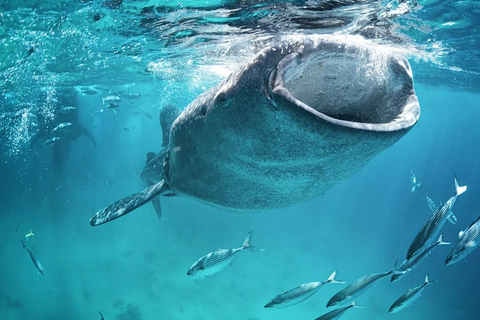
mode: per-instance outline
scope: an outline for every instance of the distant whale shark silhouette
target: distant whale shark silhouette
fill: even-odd
[[[156,183],[142,191],[120,200],[93,215],[90,220],[92,227],[120,217],[159,196],[173,193],[179,196],[187,196],[218,207],[247,212],[291,206],[324,193],[336,184],[352,175],[367,164],[374,156],[392,145],[408,132],[420,117],[420,107],[414,90],[411,68],[405,58],[359,37],[296,36],[287,38],[265,49],[219,84],[199,96],[175,119],[170,129],[166,148],[156,156]]]

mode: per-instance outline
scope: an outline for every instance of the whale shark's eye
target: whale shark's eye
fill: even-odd
[[[221,105],[225,105],[227,102],[227,98],[225,94],[226,93],[221,93],[217,96],[216,101],[217,103]]]

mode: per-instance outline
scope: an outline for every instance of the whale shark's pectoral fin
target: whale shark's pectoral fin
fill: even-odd
[[[152,201],[153,206],[155,211],[158,218],[163,221],[164,219],[162,215],[162,213],[160,201],[158,197],[155,197]],[[150,187],[154,185],[154,183],[147,181],[148,186]]]
[[[99,211],[93,215],[90,219],[90,224],[94,226],[102,224],[118,218],[134,210],[148,202],[153,200],[160,195],[164,193],[168,193],[170,190],[168,186],[163,179],[155,185],[149,187],[138,193],[134,194],[122,199],[117,201],[111,205]]]

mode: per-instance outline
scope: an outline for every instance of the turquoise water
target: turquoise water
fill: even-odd
[[[344,285],[328,284],[304,303],[280,310],[262,308],[276,294],[307,281],[323,281],[336,269],[337,278],[349,282],[367,274],[389,271],[397,258],[402,261],[413,237],[431,213],[426,201],[427,195],[437,203],[444,202],[454,193],[453,174],[469,190],[457,200],[454,210],[459,224],[445,224],[443,239],[454,242],[460,232],[479,216],[478,125],[480,121],[479,69],[478,3],[465,1],[419,2],[410,12],[391,21],[395,35],[378,35],[376,41],[397,48],[409,58],[414,73],[415,87],[422,109],[419,122],[399,142],[377,156],[361,171],[334,187],[324,195],[289,208],[253,214],[239,214],[220,210],[185,197],[161,197],[164,221],[159,221],[150,203],[124,217],[102,226],[90,227],[88,220],[92,214],[114,201],[145,188],[139,176],[144,166],[147,152],[161,150],[161,131],[157,120],[160,108],[168,103],[183,108],[198,95],[271,41],[266,37],[283,33],[341,32],[367,34],[368,25],[357,22],[324,26],[325,17],[341,17],[346,21],[384,12],[399,3],[371,2],[331,8],[320,2],[274,2],[261,4],[221,2],[206,5],[166,2],[164,6],[146,2],[123,2],[117,9],[100,2],[50,4],[6,2],[0,15],[2,85],[2,123],[0,179],[1,199],[0,319],[100,319],[99,309],[107,319],[314,319],[328,311],[325,303]],[[365,308],[349,310],[341,319],[478,319],[478,270],[480,250],[455,265],[444,267],[444,260],[450,247],[437,247],[425,261],[403,279],[393,284],[384,278],[356,301]],[[43,126],[51,126],[55,101],[62,92],[75,92],[79,121],[96,141],[83,136],[73,139],[59,151],[39,141]],[[238,248],[253,229],[252,245],[267,249],[262,252],[242,252],[233,265],[211,278],[191,279],[185,273],[198,258],[218,248]],[[389,306],[406,291],[422,283],[426,274],[437,283],[426,288],[420,300],[397,314],[388,314]],[[116,112],[104,107],[101,100],[112,91],[141,95],[137,98],[124,100]],[[34,234],[26,243],[44,267],[45,275],[39,275],[19,240],[32,230]],[[411,193],[410,171],[423,184]],[[104,15],[94,22],[95,14]],[[86,94],[87,88],[98,93]]]

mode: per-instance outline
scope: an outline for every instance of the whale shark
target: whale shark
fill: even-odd
[[[407,59],[389,49],[357,36],[330,36],[304,35],[286,37],[267,47],[217,85],[202,93],[175,118],[168,133],[168,145],[156,156],[156,183],[137,193],[124,198],[95,213],[89,220],[93,227],[120,217],[161,195],[174,195],[189,197],[214,206],[229,210],[248,213],[291,206],[323,194],[361,169],[376,155],[393,145],[415,125],[420,115],[420,106],[414,89],[412,71]]]

